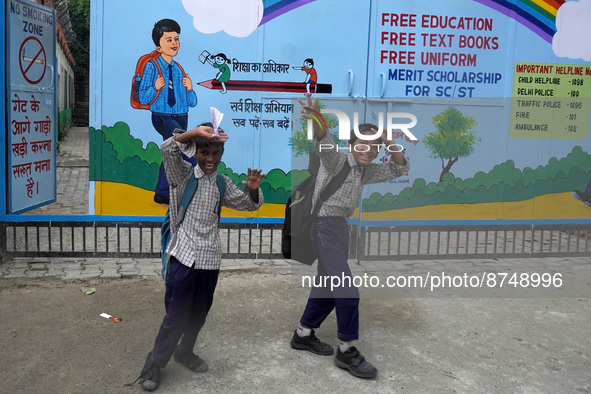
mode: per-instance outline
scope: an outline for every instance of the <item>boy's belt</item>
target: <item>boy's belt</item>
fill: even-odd
[[[152,112],[153,115],[165,117],[188,117],[188,113],[175,114],[169,113]]]

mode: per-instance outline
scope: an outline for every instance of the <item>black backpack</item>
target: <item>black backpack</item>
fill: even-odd
[[[310,233],[312,225],[320,210],[324,202],[333,195],[343,183],[347,176],[350,170],[350,166],[346,160],[343,167],[337,175],[329,182],[321,193],[318,201],[312,213],[312,207],[313,203],[312,199],[317,179],[317,173],[312,174],[298,185],[292,189],[291,195],[286,204],[284,225],[282,231],[282,256],[287,259],[292,259],[307,265],[312,265],[317,258],[317,253],[311,245]],[[292,217],[298,218],[292,221]]]

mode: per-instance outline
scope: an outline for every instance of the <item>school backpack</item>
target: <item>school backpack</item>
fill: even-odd
[[[312,212],[314,190],[316,185],[317,173],[312,174],[298,185],[292,189],[291,195],[288,199],[285,210],[285,218],[282,230],[282,256],[287,259],[292,259],[307,265],[312,265],[317,258],[317,252],[312,248],[310,234],[312,225],[322,206],[336,191],[344,182],[350,170],[350,166],[346,160],[343,167],[339,172],[326,186],[322,191],[316,204]]]
[[[171,240],[170,215],[170,207],[169,207],[164,218],[161,229],[161,253],[162,265],[161,274],[165,284],[168,282],[169,270],[169,260],[171,255],[166,251],[169,244],[175,244],[177,234],[175,233]],[[177,222],[179,226],[183,221],[187,208],[193,197],[198,187],[198,178],[192,175],[187,183],[187,184],[179,202],[177,214]],[[226,185],[223,175],[218,174],[216,180],[220,195],[217,214],[218,214],[218,223],[221,215],[221,208],[225,192]]]
[[[160,56],[159,52],[155,50],[148,54],[146,54],[140,57],[137,62],[134,76],[132,80],[130,99],[131,107],[138,109],[144,109],[148,110],[151,104],[157,99],[162,89],[157,91],[156,95],[150,103],[146,104],[142,104],[139,99],[139,90],[141,81],[143,77],[145,67],[148,62],[153,61],[158,71],[158,76],[162,76],[162,72],[156,59]],[[182,72],[185,77],[186,75],[183,68],[176,62],[175,62]]]

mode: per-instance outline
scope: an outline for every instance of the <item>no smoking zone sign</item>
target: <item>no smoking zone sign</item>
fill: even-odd
[[[7,97],[7,138],[5,147],[7,164],[5,181],[7,185],[7,213],[21,213],[56,201],[56,170],[57,104],[56,67],[57,63],[56,44],[56,17],[55,10],[28,0],[6,0],[7,26]]]
[[[47,66],[47,58],[45,50],[40,40],[33,36],[29,36],[22,43],[19,50],[19,64],[21,72],[25,80],[31,84],[35,85],[41,81],[45,74]]]

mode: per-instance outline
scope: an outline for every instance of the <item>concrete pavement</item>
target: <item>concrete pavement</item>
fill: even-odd
[[[202,374],[193,373],[172,359],[162,373],[161,393],[403,393],[591,393],[591,304],[587,298],[406,298],[400,293],[392,293],[387,297],[362,299],[360,307],[360,340],[356,343],[363,355],[380,370],[375,380],[358,379],[335,366],[333,357],[324,357],[290,349],[289,342],[306,302],[294,293],[291,276],[243,270],[221,272],[212,309],[194,351],[209,363],[210,370]],[[25,278],[5,278],[0,281],[0,377],[3,393],[142,393],[140,386],[124,387],[138,376],[146,354],[150,350],[164,313],[164,287],[157,275],[142,279],[137,276],[133,278],[112,279],[90,278],[68,280],[47,277]],[[332,314],[317,331],[319,338],[337,346],[336,318]],[[103,312],[123,319],[118,325],[99,316]],[[94,294],[84,294],[87,288],[95,288]]]
[[[87,215],[89,210],[88,205],[89,171],[89,142],[88,127],[72,127],[68,132],[65,140],[59,142],[59,149],[57,153],[57,183],[56,188],[57,200],[56,202],[25,213],[25,215]]]

